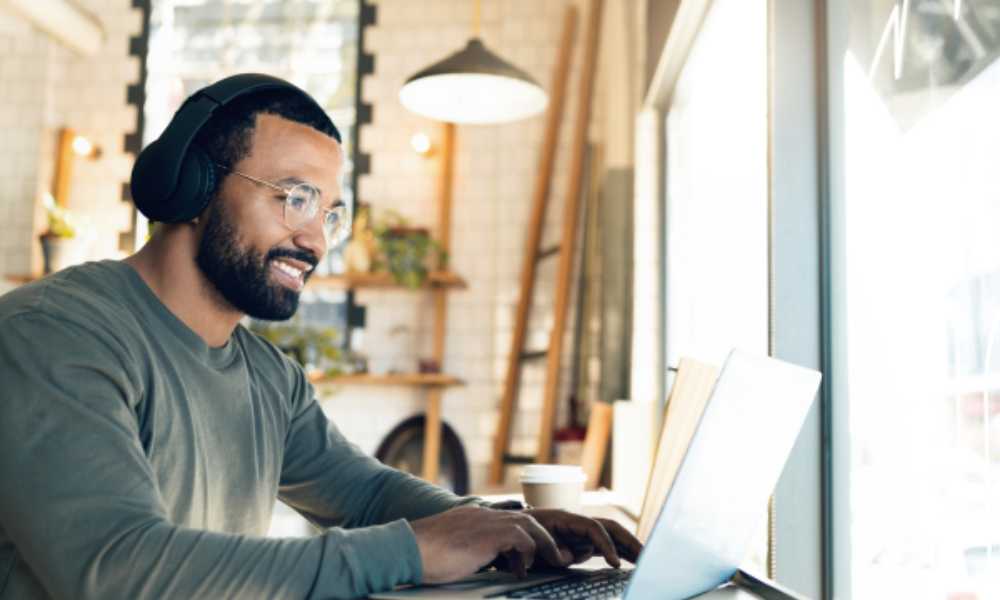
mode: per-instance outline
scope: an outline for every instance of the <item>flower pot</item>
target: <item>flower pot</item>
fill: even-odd
[[[48,274],[82,262],[83,256],[83,245],[79,239],[55,236],[50,234],[39,236],[42,247],[44,266],[44,273]]]

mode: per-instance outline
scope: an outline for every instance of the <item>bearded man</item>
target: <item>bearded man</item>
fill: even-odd
[[[12,291],[0,299],[0,554],[0,598],[353,598],[405,584],[453,581],[499,560],[520,572],[534,563],[562,568],[599,552],[614,566],[637,557],[640,544],[616,523],[558,511],[496,510],[479,498],[462,498],[381,464],[358,450],[326,419],[301,368],[239,323],[244,316],[282,321],[295,313],[303,286],[330,246],[341,241],[351,225],[338,191],[344,157],[339,132],[315,101],[289,84],[265,76],[245,75],[223,80],[190,97],[161,137],[138,158],[131,188],[140,210],[160,221],[143,249],[123,261],[86,262]],[[265,538],[276,498],[290,505],[324,532],[308,539]]]

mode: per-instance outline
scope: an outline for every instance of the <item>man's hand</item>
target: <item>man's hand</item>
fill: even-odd
[[[478,507],[464,506],[411,522],[417,542],[423,566],[423,583],[442,583],[457,580],[471,575],[502,555],[512,570],[523,578],[537,556],[550,566],[568,566],[575,556],[565,547],[560,549],[550,533],[532,516],[531,511],[518,512],[495,510]]]
[[[642,549],[642,543],[618,523],[610,519],[592,518],[560,510],[546,509],[531,509],[524,512],[530,515],[549,532],[562,552],[569,551],[573,554],[572,564],[584,562],[596,553],[602,555],[611,566],[618,568],[622,558],[635,564]],[[568,565],[549,563],[544,555],[539,558],[553,567],[562,567]]]

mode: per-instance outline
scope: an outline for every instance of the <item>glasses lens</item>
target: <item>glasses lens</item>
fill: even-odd
[[[315,216],[319,201],[319,191],[310,184],[298,184],[291,189],[286,197],[284,214],[286,223],[291,229],[299,229]]]
[[[324,219],[324,228],[329,246],[334,246],[338,245],[348,237],[351,226],[351,218],[346,206],[342,204],[338,204],[333,208],[325,212]]]

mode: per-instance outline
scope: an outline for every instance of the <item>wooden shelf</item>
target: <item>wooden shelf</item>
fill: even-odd
[[[397,386],[433,387],[452,386],[463,386],[465,382],[453,376],[439,373],[406,373],[402,374],[375,375],[371,374],[357,374],[334,376],[310,376],[310,381],[315,384],[352,385]]]
[[[11,283],[20,285],[29,283],[41,278],[41,276],[23,275],[6,275],[5,278]]]
[[[313,277],[307,282],[307,287],[318,288],[352,289],[365,288],[408,289],[403,285],[397,283],[389,273],[381,272],[379,273],[351,273],[339,275]],[[463,289],[467,288],[467,282],[457,274],[447,271],[431,271],[422,287]]]

